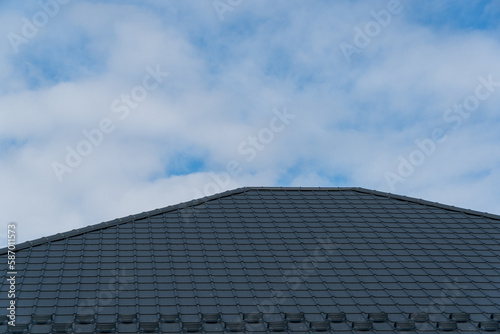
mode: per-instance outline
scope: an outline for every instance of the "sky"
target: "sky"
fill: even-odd
[[[272,0],[115,0],[46,0],[0,3],[0,221],[5,233],[0,233],[0,247],[7,245],[7,224],[16,222],[18,243],[198,198],[244,186],[362,187],[500,215],[500,1],[444,0],[440,1],[378,0]]]

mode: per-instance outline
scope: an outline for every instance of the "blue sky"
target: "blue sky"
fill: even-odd
[[[500,4],[496,1],[454,1],[424,2],[407,0],[325,1],[206,0],[202,1],[95,1],[43,0],[39,2],[1,4],[0,38],[0,200],[2,204],[0,222],[18,222],[19,241],[29,240],[243,186],[355,186],[395,193],[492,213],[500,214],[500,131],[500,62]]]

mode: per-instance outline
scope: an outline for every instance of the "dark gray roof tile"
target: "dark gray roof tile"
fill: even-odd
[[[180,331],[215,333],[240,331],[242,325],[256,333],[326,331],[349,333],[372,329],[375,333],[391,333],[414,328],[419,332],[431,332],[455,327],[460,333],[496,330],[497,317],[488,320],[491,313],[499,313],[500,217],[410,198],[357,188],[242,188],[190,202],[139,214],[17,245],[17,256],[20,270],[18,306],[19,323],[29,323],[31,333],[45,333],[68,329],[64,324],[73,322],[73,330],[96,332],[116,331],[126,333],[162,331],[176,333]],[[4,294],[9,288],[1,282],[0,291]],[[50,314],[48,321],[36,316]],[[0,302],[2,308],[7,306],[3,297]],[[422,311],[429,317],[418,316]]]

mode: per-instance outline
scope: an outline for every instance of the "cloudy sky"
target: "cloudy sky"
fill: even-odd
[[[359,186],[492,213],[500,214],[500,1],[444,0],[440,1],[380,0],[353,1],[300,0],[115,0],[44,0],[0,3],[0,221],[18,223],[18,243],[244,186]],[[6,246],[6,231],[0,235],[1,246]]]

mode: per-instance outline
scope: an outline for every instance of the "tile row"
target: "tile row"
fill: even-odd
[[[334,324],[345,324],[344,328],[350,328],[357,331],[377,330],[376,324],[387,324],[388,326],[377,328],[384,329],[393,329],[399,331],[413,331],[418,328],[427,329],[431,328],[440,331],[452,331],[463,328],[469,330],[476,329],[482,331],[499,331],[500,314],[491,314],[489,321],[472,322],[470,314],[464,312],[449,314],[447,320],[432,322],[429,313],[417,313],[409,314],[406,320],[390,321],[388,313],[371,313],[363,320],[348,320],[346,314],[342,312],[325,314],[323,319],[309,320],[303,312],[281,314],[271,320],[265,318],[262,313],[248,313],[237,316],[232,314],[232,321],[224,320],[225,315],[218,313],[211,313],[199,315],[197,320],[195,315],[188,318],[177,313],[161,314],[157,320],[139,321],[138,314],[118,314],[114,320],[110,318],[105,321],[97,321],[95,314],[78,314],[68,322],[54,322],[54,315],[32,315],[30,324],[18,324],[14,327],[9,327],[9,333],[25,333],[39,325],[45,325],[45,329],[51,327],[52,333],[68,333],[72,331],[79,332],[87,330],[93,330],[99,333],[115,333],[119,328],[132,330],[134,328],[139,332],[153,333],[159,331],[163,324],[174,324],[170,328],[185,332],[200,332],[205,329],[224,330],[230,332],[237,332],[257,330],[265,330],[269,332],[283,332],[294,328],[298,329],[321,332],[330,330]],[[425,322],[427,326],[416,327]],[[297,327],[293,324],[303,324]],[[6,324],[6,317],[2,324]],[[215,323],[219,327],[214,327]]]

